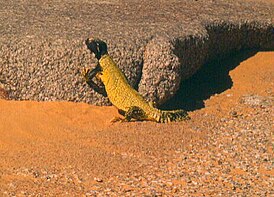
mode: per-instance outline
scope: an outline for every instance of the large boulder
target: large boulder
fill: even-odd
[[[109,100],[96,93],[87,86],[80,75],[81,69],[86,66],[94,66],[96,62],[86,49],[83,42],[89,36],[98,37],[106,41],[109,46],[109,52],[128,79],[130,84],[149,100],[162,104],[173,96],[177,92],[181,82],[194,74],[204,63],[227,55],[232,52],[244,49],[254,48],[274,50],[273,18],[274,8],[273,4],[240,0],[207,0],[191,1],[187,0],[175,1],[137,1],[133,0],[125,1],[105,1],[101,2],[80,0],[76,1],[53,1],[31,0],[18,2],[6,1],[0,1],[0,27],[0,76],[12,99],[21,100],[66,100],[80,102],[86,102],[100,105],[109,104]]]

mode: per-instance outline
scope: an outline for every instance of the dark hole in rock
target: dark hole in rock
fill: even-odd
[[[183,109],[188,111],[192,111],[206,107],[205,106],[204,101],[214,94],[219,94],[232,87],[233,85],[233,81],[229,75],[229,71],[235,68],[243,61],[255,55],[259,51],[255,50],[246,50],[232,53],[225,58],[221,59],[221,58],[214,61],[209,62],[202,66],[193,76],[186,80],[182,82],[180,88],[175,96],[160,107],[160,109],[170,110],[173,109]]]

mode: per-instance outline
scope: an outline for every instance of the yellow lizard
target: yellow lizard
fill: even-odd
[[[122,72],[113,60],[108,53],[107,48],[107,44],[101,40],[89,38],[85,43],[90,51],[95,54],[95,56],[98,60],[97,66],[93,69],[85,68],[82,74],[84,75],[86,81],[92,89],[93,88],[96,92],[108,97],[111,103],[118,108],[119,113],[125,117],[124,119],[118,118],[113,120],[116,121],[120,120],[123,121],[130,121],[131,119],[140,120],[157,121],[155,122],[163,123],[179,121],[189,119],[187,112],[183,110],[178,110],[168,111],[160,110],[154,107],[151,103],[146,101],[137,91],[130,86],[126,78]],[[95,77],[102,81],[104,85],[104,88],[100,88],[96,83],[91,80]]]

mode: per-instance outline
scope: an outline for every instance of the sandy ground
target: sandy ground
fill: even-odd
[[[149,122],[109,123],[109,119],[119,115],[114,107],[99,107],[81,103],[16,101],[0,100],[0,196],[27,196],[31,195],[42,196],[48,195],[89,196],[95,195],[102,196],[106,195],[117,196],[134,196],[187,195],[195,196],[223,194],[225,196],[237,195],[270,195],[273,190],[273,171],[271,161],[273,157],[273,113],[274,52],[258,52],[230,71],[228,76],[232,81],[232,87],[211,96],[204,102],[204,107],[190,112],[191,120],[184,122],[168,124],[160,124]],[[226,64],[223,60],[220,64]]]

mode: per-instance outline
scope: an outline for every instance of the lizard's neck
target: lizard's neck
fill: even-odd
[[[110,57],[108,53],[104,54],[99,60],[99,63],[102,69],[102,70],[106,70],[110,68],[111,67],[113,67],[113,65],[116,65],[113,61],[111,57]]]

